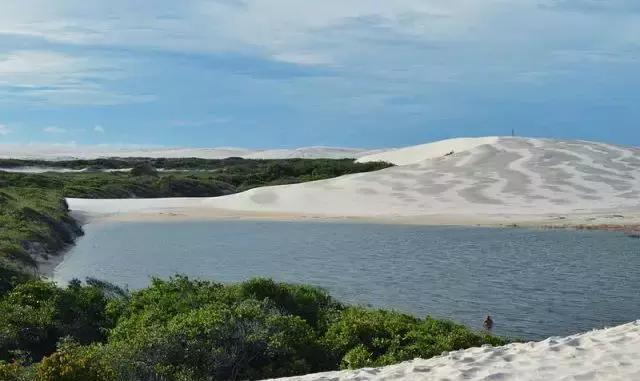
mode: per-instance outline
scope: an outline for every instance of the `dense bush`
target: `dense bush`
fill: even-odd
[[[287,175],[296,177],[302,174],[310,174],[315,168],[320,174],[324,171],[325,175],[364,172],[386,167],[391,164],[377,162],[357,163],[352,159],[305,159],[301,158],[264,160],[260,159],[245,159],[237,157],[232,157],[224,159],[177,158],[107,158],[87,160],[65,160],[61,161],[35,160],[0,159],[0,168],[32,167],[59,168],[82,170],[102,170],[127,169],[134,168],[140,165],[169,170],[226,170],[231,168],[236,171],[246,173],[263,171],[270,172],[279,177]],[[284,169],[284,173],[276,174],[278,168]]]
[[[118,368],[109,362],[110,357],[106,356],[102,346],[98,345],[81,346],[75,341],[65,338],[60,343],[56,351],[49,356],[44,358],[36,368],[36,381],[110,381],[117,380],[118,376],[116,372]]]
[[[130,173],[133,176],[158,176],[158,172],[155,167],[154,167],[148,162],[139,162],[141,163],[137,163],[131,168]]]
[[[0,258],[0,297],[1,297],[17,285],[28,281],[34,278],[33,277],[14,264],[10,262],[3,258]]]
[[[0,300],[0,360],[11,360],[16,352],[38,361],[44,356],[53,352],[59,340],[64,337],[71,337],[83,345],[104,340],[107,329],[112,326],[112,322],[108,317],[106,311],[108,296],[102,288],[96,285],[82,286],[77,281],[71,282],[67,288],[59,288],[55,284],[39,281],[30,281],[17,286]]]
[[[35,179],[26,180],[21,178],[16,183],[25,185],[14,187],[4,187],[0,193],[0,248],[0,274],[26,266],[34,266],[37,258],[56,253],[66,245],[71,244],[76,236],[82,234],[80,227],[68,214],[68,208],[60,190],[43,188],[37,188],[30,186],[29,182],[39,183],[41,178],[37,175]],[[5,276],[0,276],[0,294],[5,287],[6,280]],[[8,181],[0,175],[0,186],[2,180]]]
[[[471,331],[454,323],[427,318],[421,319],[397,312],[343,306],[321,290],[308,286],[277,283],[267,279],[254,279],[234,286],[177,277],[167,281],[155,279],[148,288],[131,293],[91,279],[86,286],[74,281],[65,289],[40,281],[31,281],[16,287],[0,301],[0,361],[0,374],[8,380],[36,379],[45,381],[84,380],[222,380],[266,378],[337,369],[390,364],[418,357],[430,357],[447,351],[485,344],[503,345],[504,340]]]

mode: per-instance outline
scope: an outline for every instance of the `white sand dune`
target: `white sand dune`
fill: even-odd
[[[498,142],[499,137],[481,137],[479,138],[455,138],[402,148],[380,151],[361,156],[357,161],[360,162],[383,161],[392,163],[396,165],[406,165],[418,163],[425,160],[443,157],[448,154],[467,151],[478,146],[486,144],[494,144]]]
[[[321,373],[281,379],[279,380],[302,381],[328,380],[335,381],[376,380],[449,380],[486,381],[490,380],[511,381],[567,381],[571,380],[592,381],[627,381],[640,380],[640,320],[616,327],[560,338],[550,338],[540,342],[512,344],[501,347],[482,347],[452,352],[428,360],[418,359],[386,367]]]
[[[274,149],[261,151],[241,156],[248,159],[275,159],[298,158],[306,158],[310,159],[319,158],[335,159],[348,158],[358,158],[362,156],[370,155],[378,152],[382,152],[384,150],[365,150],[353,148],[326,147],[321,146],[316,147],[308,147],[293,149]]]
[[[9,167],[5,168],[0,166],[0,172],[19,173],[37,173],[35,174],[42,173],[52,172],[61,173],[77,173],[86,172],[88,169],[72,169],[66,168],[44,167],[38,167],[29,166],[25,167]]]
[[[306,147],[291,149],[255,150],[249,149],[228,147],[210,148],[117,148],[102,146],[45,145],[45,144],[24,145],[12,144],[0,144],[0,158],[54,160],[83,159],[90,159],[112,157],[176,158],[188,158],[221,159],[232,157],[239,157],[255,159],[317,158],[355,158],[377,152],[375,151],[353,148],[319,147]]]
[[[259,188],[235,195],[207,200],[209,206],[222,209],[343,216],[413,216],[435,214],[521,214],[554,213],[558,214],[640,210],[640,150],[587,142],[516,138],[479,138],[441,142],[378,154],[373,158],[412,163],[375,172],[351,175],[333,179],[301,184]],[[452,151],[457,152],[446,157],[439,154]],[[398,152],[405,152],[405,156],[397,156]]]
[[[455,139],[365,156],[359,160],[390,160],[397,163],[410,163],[379,171],[344,176],[337,178],[307,183],[259,188],[225,197],[197,199],[179,203],[162,200],[69,200],[72,209],[92,213],[152,213],[171,210],[189,214],[189,209],[197,209],[197,214],[215,214],[222,210],[248,214],[329,217],[408,219],[421,223],[446,223],[521,222],[551,219],[561,221],[581,215],[582,222],[607,223],[640,222],[640,149],[591,142],[505,137]]]

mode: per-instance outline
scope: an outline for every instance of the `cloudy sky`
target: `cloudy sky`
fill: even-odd
[[[314,145],[378,147],[415,144],[455,136],[508,135],[513,128],[518,135],[592,139],[640,146],[640,0],[625,0],[146,0],[1,0],[0,5],[0,142],[20,143],[131,144],[201,146],[283,147]]]

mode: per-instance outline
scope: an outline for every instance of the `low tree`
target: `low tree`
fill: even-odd
[[[148,162],[140,162],[142,163],[138,163],[133,166],[130,172],[131,175],[136,177],[143,176],[148,176],[157,177],[158,175],[158,171]]]

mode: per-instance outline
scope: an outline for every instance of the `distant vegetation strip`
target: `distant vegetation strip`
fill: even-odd
[[[78,173],[47,173],[35,174],[0,172],[0,288],[7,288],[21,272],[34,270],[36,261],[57,253],[66,245],[71,243],[82,232],[77,224],[69,215],[64,197],[89,198],[144,198],[167,197],[210,197],[226,195],[261,186],[297,183],[330,178],[348,174],[378,170],[391,166],[387,162],[357,163],[352,159],[306,159],[254,160],[238,158],[219,160],[193,159],[108,159],[65,161],[60,162],[48,161],[0,160],[0,166],[9,167],[39,166],[82,169],[87,168],[96,170]],[[133,168],[126,172],[103,172],[99,170]],[[179,172],[159,172],[158,168],[182,170]]]
[[[111,170],[128,169],[140,164],[148,164],[158,169],[191,170],[211,170],[228,168],[232,167],[240,171],[251,171],[261,168],[277,166],[284,166],[290,168],[298,173],[308,172],[309,168],[321,168],[325,170],[332,168],[336,170],[347,167],[360,172],[369,166],[365,163],[355,163],[355,159],[306,159],[302,158],[280,159],[246,159],[238,157],[233,157],[222,159],[180,158],[136,158],[111,158],[64,160],[56,161],[44,160],[0,159],[0,169],[5,168],[36,167],[81,170],[85,169],[92,170]],[[380,166],[383,162],[376,162],[373,166]],[[389,163],[382,166],[389,166]]]
[[[428,358],[450,351],[487,344],[502,345],[507,341],[484,333],[476,333],[458,324],[428,317],[423,319],[397,312],[342,305],[322,290],[308,286],[277,283],[267,279],[255,279],[239,284],[228,285],[177,277],[167,281],[155,279],[149,287],[132,293],[90,278],[85,286],[76,280],[64,288],[38,280],[21,283],[0,297],[0,380],[72,381],[103,381],[156,380],[195,381],[257,379],[294,375],[339,369],[387,365],[419,357]]]

